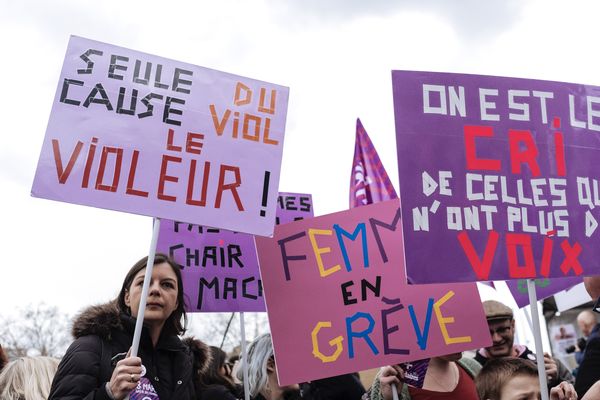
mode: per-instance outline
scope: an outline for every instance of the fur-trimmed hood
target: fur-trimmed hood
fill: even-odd
[[[72,334],[74,338],[78,338],[89,335],[96,335],[104,339],[110,339],[112,331],[125,329],[121,317],[122,316],[115,300],[111,302],[99,305],[92,306],[85,309],[78,315],[74,318],[72,329]]]
[[[84,336],[93,335],[98,336],[104,340],[110,340],[116,331],[124,331],[128,329],[126,325],[133,331],[133,327],[136,323],[134,318],[121,313],[115,300],[108,303],[88,307],[75,317],[72,328],[72,334],[76,339]],[[183,345],[189,349],[193,358],[194,368],[203,373],[207,370],[211,361],[210,350],[208,346],[201,341],[192,337],[183,338],[179,346]]]
[[[191,351],[194,359],[193,364],[195,370],[197,370],[197,375],[195,376],[201,375],[207,372],[209,366],[212,361],[212,359],[209,347],[203,342],[193,337],[186,337],[181,340]]]

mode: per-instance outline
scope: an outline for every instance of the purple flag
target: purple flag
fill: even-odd
[[[398,198],[395,190],[367,133],[362,125],[361,120],[357,118],[355,150],[350,185],[350,208],[361,206],[382,201],[390,200]]]

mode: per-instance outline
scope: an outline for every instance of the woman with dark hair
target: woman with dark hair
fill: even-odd
[[[235,384],[231,375],[231,365],[226,362],[226,353],[218,347],[211,346],[210,351],[212,358],[210,363],[206,372],[198,375],[197,396],[197,400],[235,400],[243,397],[243,391],[241,386]]]
[[[163,254],[156,254],[149,287],[138,357],[131,357],[129,351],[132,341],[141,298],[142,289],[147,262],[147,257],[140,260],[132,267],[126,276],[117,299],[107,304],[91,307],[81,313],[74,321],[72,332],[75,339],[62,360],[52,385],[49,399],[123,400],[129,395],[164,400],[174,399],[191,400],[196,397],[192,379],[192,368],[193,358],[189,348],[182,343],[178,336],[185,332],[186,317],[184,307],[183,286],[180,268],[176,263]],[[208,358],[208,354],[204,354],[204,363]]]

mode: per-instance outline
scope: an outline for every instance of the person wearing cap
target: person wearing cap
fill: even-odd
[[[492,345],[477,351],[474,359],[484,366],[488,360],[509,357],[516,357],[536,361],[536,355],[524,345],[514,344],[515,326],[515,322],[512,309],[500,302],[493,300],[483,301],[483,306],[492,339]],[[547,353],[544,353],[544,361],[549,388],[559,385],[563,381],[573,383],[574,379],[571,373],[559,360],[552,357]]]

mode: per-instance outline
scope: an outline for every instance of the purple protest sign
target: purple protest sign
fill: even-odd
[[[582,278],[578,277],[571,277],[569,278],[560,278],[550,279],[546,278],[534,280],[536,287],[536,292],[537,300],[542,300],[583,282]],[[527,280],[523,279],[506,281],[509,289],[519,308],[529,305],[530,303],[528,295]]]
[[[278,196],[276,215],[276,225],[280,225],[308,218],[312,218],[314,214],[312,198],[310,194],[291,193],[285,192],[280,192]]]
[[[169,254],[182,268],[184,292],[187,297],[187,311],[213,312],[238,311],[265,311],[262,289],[253,237],[252,235],[166,220],[161,220],[157,251]]]
[[[32,189],[32,195],[49,199],[205,225],[261,235],[271,235],[273,231],[287,108],[288,88],[78,37],[72,36],[69,42]]]
[[[392,71],[401,200],[405,211],[404,230],[407,274],[416,283],[423,283],[569,277],[600,274],[597,223],[600,202],[599,173],[592,168],[600,154],[600,87],[536,80],[444,73]]]
[[[181,267],[188,312],[231,312],[235,311],[256,312],[265,312],[265,304],[253,235],[212,228],[169,220],[162,220],[157,245],[157,251],[170,255]],[[313,216],[312,198],[310,194],[289,193],[280,193],[277,202],[276,220],[279,225]]]

